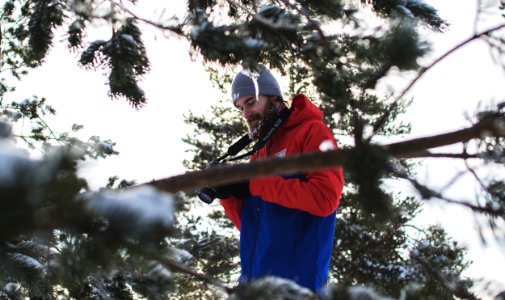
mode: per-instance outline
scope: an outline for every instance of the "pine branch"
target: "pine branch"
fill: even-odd
[[[374,124],[373,129],[373,134],[366,141],[370,141],[373,136],[384,126],[390,116],[392,111],[399,105],[400,101],[406,94],[417,82],[424,74],[453,53],[465,46],[471,42],[485,36],[487,36],[494,32],[499,30],[505,28],[505,24],[501,24],[499,25],[479,33],[475,34],[469,38],[458,44],[435,60],[429,65],[423,68],[421,68],[416,78],[413,79],[409,84],[391,104],[382,117]]]
[[[227,0],[227,1],[231,6],[235,6],[240,8],[241,9],[248,15],[260,23],[264,25],[273,29],[277,29],[296,30],[296,26],[291,26],[287,25],[282,22],[273,22],[257,13],[250,10],[244,5],[238,1],[231,0]]]
[[[141,184],[142,185],[152,185],[167,192],[190,191],[203,186],[213,186],[257,177],[290,173],[339,166],[345,161],[356,148],[335,150],[323,152],[318,152],[281,158],[271,158],[246,164],[230,165],[221,165],[211,168],[153,181]],[[490,135],[501,136],[505,135],[505,131],[503,127],[504,117],[499,117],[482,121],[468,128],[442,134],[408,140],[380,146],[393,157],[400,158],[409,158],[424,157],[428,149],[460,143]]]

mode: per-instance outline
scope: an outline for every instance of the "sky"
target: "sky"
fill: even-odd
[[[112,100],[107,97],[106,75],[83,69],[77,66],[77,54],[68,52],[63,43],[56,43],[42,67],[32,71],[19,83],[17,92],[7,97],[19,101],[33,95],[45,96],[57,111],[57,118],[49,118],[48,122],[56,130],[67,130],[72,123],[84,124],[82,138],[96,134],[114,140],[120,156],[83,164],[80,171],[93,188],[104,186],[109,176],[114,175],[143,182],[185,173],[181,160],[191,157],[181,139],[191,128],[185,124],[182,117],[192,111],[198,114],[204,113],[223,96],[211,84],[208,76],[200,62],[191,60],[188,42],[172,38],[167,39],[160,33],[145,27],[144,39],[151,62],[151,70],[141,83],[148,99],[148,105],[136,111],[124,100]],[[414,102],[403,118],[412,124],[412,133],[407,137],[416,137],[445,132],[470,125],[465,119],[464,112],[474,112],[479,101],[503,101],[504,72],[490,58],[488,49],[483,42],[474,42],[450,56],[431,70],[416,84],[406,97],[414,97]],[[418,220],[425,223],[441,223],[452,237],[470,248],[468,255],[474,263],[465,274],[499,281],[505,287],[501,272],[505,267],[505,244],[500,248],[492,244],[485,247],[480,243],[472,217],[466,210],[439,205],[431,200]],[[433,54],[420,63],[428,63],[460,42],[473,34],[477,1],[444,0],[428,2],[439,10],[440,15],[451,24],[446,33],[426,35],[433,46]],[[433,187],[442,186],[446,183],[445,179],[465,168],[463,164],[433,158],[424,162],[418,171],[418,179]],[[447,191],[447,195],[459,199],[471,199],[476,190],[467,177],[463,177]],[[164,0],[151,0],[141,2],[145,17],[158,16],[162,11],[154,9],[166,5]],[[496,13],[488,16],[477,26],[479,30],[488,28],[495,24],[505,22],[505,18]],[[382,89],[398,89],[408,83],[409,78],[400,76],[394,83],[383,83]],[[185,1],[173,1],[167,13],[184,11]],[[92,37],[107,39],[110,32],[96,29]],[[455,145],[440,150],[452,152],[461,151],[461,146]],[[496,6],[499,1],[489,1]]]
[[[412,137],[423,136],[435,133],[442,133],[458,129],[469,124],[465,117],[465,113],[473,114],[477,109],[479,103],[500,102],[504,101],[504,70],[497,66],[490,56],[488,47],[484,42],[476,41],[457,51],[425,74],[406,97],[414,97],[414,101],[408,112],[404,117],[413,123]],[[505,245],[495,245],[489,231],[484,232],[489,244],[483,245],[477,232],[477,224],[468,210],[459,207],[442,205],[436,201],[428,201],[421,220],[427,223],[435,222],[442,224],[453,238],[469,248],[468,257],[475,262],[469,268],[466,274],[477,278],[481,277],[496,280],[502,284],[495,289],[503,289],[505,283],[503,273],[505,266]],[[433,57],[438,57],[474,33],[474,21],[478,1],[429,1],[451,25],[446,33],[432,35]],[[462,161],[433,159],[425,161],[418,171],[418,180],[435,188],[445,186],[450,178],[466,168]],[[476,194],[476,183],[470,176],[463,176],[445,191],[446,196],[460,200],[471,200]],[[485,14],[477,27],[479,31],[504,23],[505,19],[498,14],[495,9],[493,14]],[[436,150],[459,153],[463,150],[460,144]],[[479,171],[483,174],[496,171],[489,168]],[[496,9],[498,1],[486,1],[494,4]]]

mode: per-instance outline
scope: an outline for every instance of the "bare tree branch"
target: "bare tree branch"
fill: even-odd
[[[190,172],[185,174],[157,180],[141,184],[153,185],[162,190],[173,193],[179,191],[191,191],[204,186],[212,186],[264,176],[293,173],[339,166],[346,160],[354,149],[333,150],[324,152],[318,152],[280,158],[270,158],[245,164],[231,165],[220,165],[205,170]],[[474,139],[492,135],[501,136],[505,135],[505,117],[500,117],[493,119],[488,119],[467,128],[447,133],[403,141],[382,146],[392,157],[401,158],[408,158],[423,157],[428,149],[464,142]]]
[[[481,158],[479,156],[475,154],[461,153],[434,153],[427,151],[424,153],[420,153],[415,157],[418,158],[449,158],[470,159],[477,159]]]
[[[233,288],[229,287],[222,281],[218,279],[203,273],[200,273],[174,260],[167,257],[162,256],[158,256],[157,259],[164,265],[172,269],[192,276],[208,284],[210,284],[223,290],[228,294],[230,294],[233,292]]]
[[[418,191],[424,199],[436,198],[444,201],[448,203],[453,204],[461,205],[470,209],[474,212],[488,214],[492,216],[504,218],[505,216],[505,209],[500,207],[482,206],[478,204],[473,204],[468,201],[466,201],[451,199],[432,189],[420,183],[416,180],[412,178],[405,176],[399,176],[409,181]]]
[[[385,124],[391,113],[398,105],[400,101],[406,94],[425,73],[450,55],[471,42],[482,37],[490,35],[491,33],[499,30],[505,28],[505,24],[501,24],[499,25],[479,33],[474,34],[474,35],[458,44],[435,60],[429,65],[425,67],[420,69],[417,77],[413,79],[410,83],[390,105],[389,108],[381,118],[374,124],[373,129],[373,133],[367,140],[369,141],[380,128]]]

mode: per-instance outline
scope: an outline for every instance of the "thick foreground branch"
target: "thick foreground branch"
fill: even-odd
[[[211,186],[253,178],[272,175],[280,175],[338,166],[342,164],[354,149],[333,150],[324,152],[317,152],[281,158],[270,158],[245,164],[231,165],[223,165],[200,171],[196,171],[163,179],[155,180],[144,184],[152,185],[166,192],[191,191],[204,186]],[[393,158],[413,158],[425,156],[428,149],[459,143],[487,136],[505,136],[505,118],[501,117],[491,120],[482,121],[471,127],[443,134],[403,141],[382,146]]]

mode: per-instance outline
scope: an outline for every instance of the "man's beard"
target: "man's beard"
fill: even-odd
[[[249,126],[249,136],[251,140],[258,140],[265,135],[278,119],[280,109],[275,107],[273,101],[269,99],[266,104],[263,113],[258,113],[252,116],[248,122]],[[254,126],[251,122],[257,122]]]

